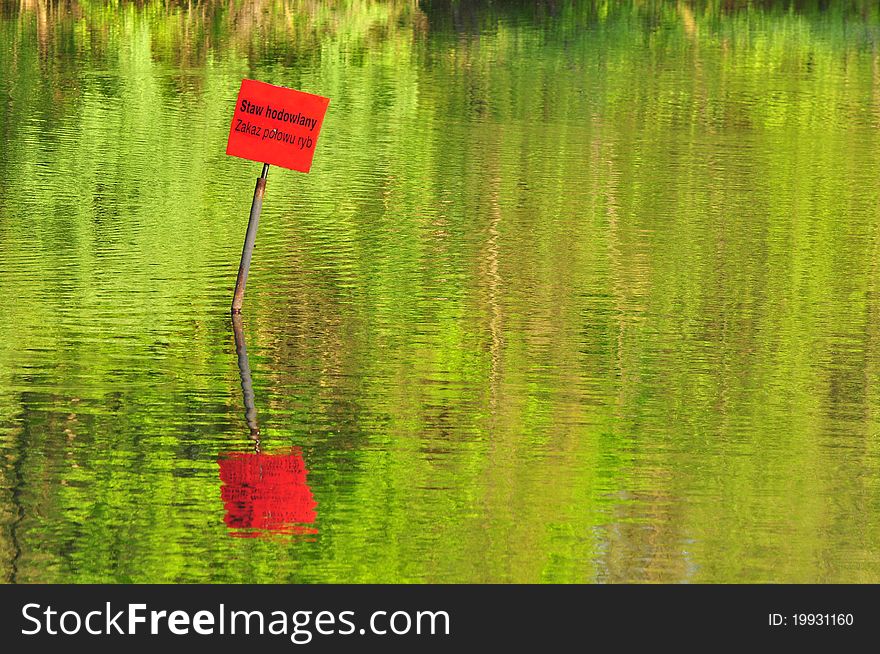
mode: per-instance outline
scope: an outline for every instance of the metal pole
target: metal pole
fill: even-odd
[[[231,310],[233,314],[241,313],[247,279],[255,241],[267,178],[269,164],[264,163],[261,175],[257,180],[254,193],[250,215],[236,283],[233,301]]]

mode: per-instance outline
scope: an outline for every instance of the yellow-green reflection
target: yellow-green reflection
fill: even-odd
[[[350,2],[59,3],[28,0],[4,7],[0,24],[0,330],[0,572],[7,581],[694,581],[879,581],[878,341],[880,21],[875,3],[763,2],[562,2],[536,9],[526,3]],[[251,448],[228,309],[257,165],[223,154],[232,104],[242,76],[261,79],[332,97],[312,173],[272,172],[248,288],[245,328],[264,453],[301,449],[318,512],[312,539],[229,539],[219,494],[217,455]]]

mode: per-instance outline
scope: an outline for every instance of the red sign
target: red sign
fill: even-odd
[[[328,98],[245,78],[242,82],[237,100],[226,151],[230,155],[283,167],[307,173],[310,169],[318,137],[329,102]]]
[[[235,452],[222,454],[219,459],[221,485],[221,497],[226,510],[225,521],[232,536],[250,538],[274,534],[317,534],[318,530],[313,526],[316,521],[316,504],[307,481],[308,471],[301,453],[296,449],[287,454],[268,454]]]

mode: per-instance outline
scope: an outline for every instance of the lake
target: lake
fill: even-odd
[[[0,579],[10,582],[880,582],[880,12],[874,3],[770,2],[469,2],[244,0],[192,3],[19,0],[0,3],[0,486]],[[234,325],[228,313],[259,164],[224,155],[235,100],[242,78],[258,79],[331,98],[310,175],[271,167],[242,319]]]

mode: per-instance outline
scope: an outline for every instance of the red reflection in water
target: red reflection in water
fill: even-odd
[[[301,451],[294,450],[286,454],[272,454],[236,452],[221,454],[218,461],[220,467],[221,495],[226,511],[224,520],[232,536],[248,538],[281,534],[318,534],[318,529],[308,526],[316,522],[316,503],[306,479],[308,473]]]

